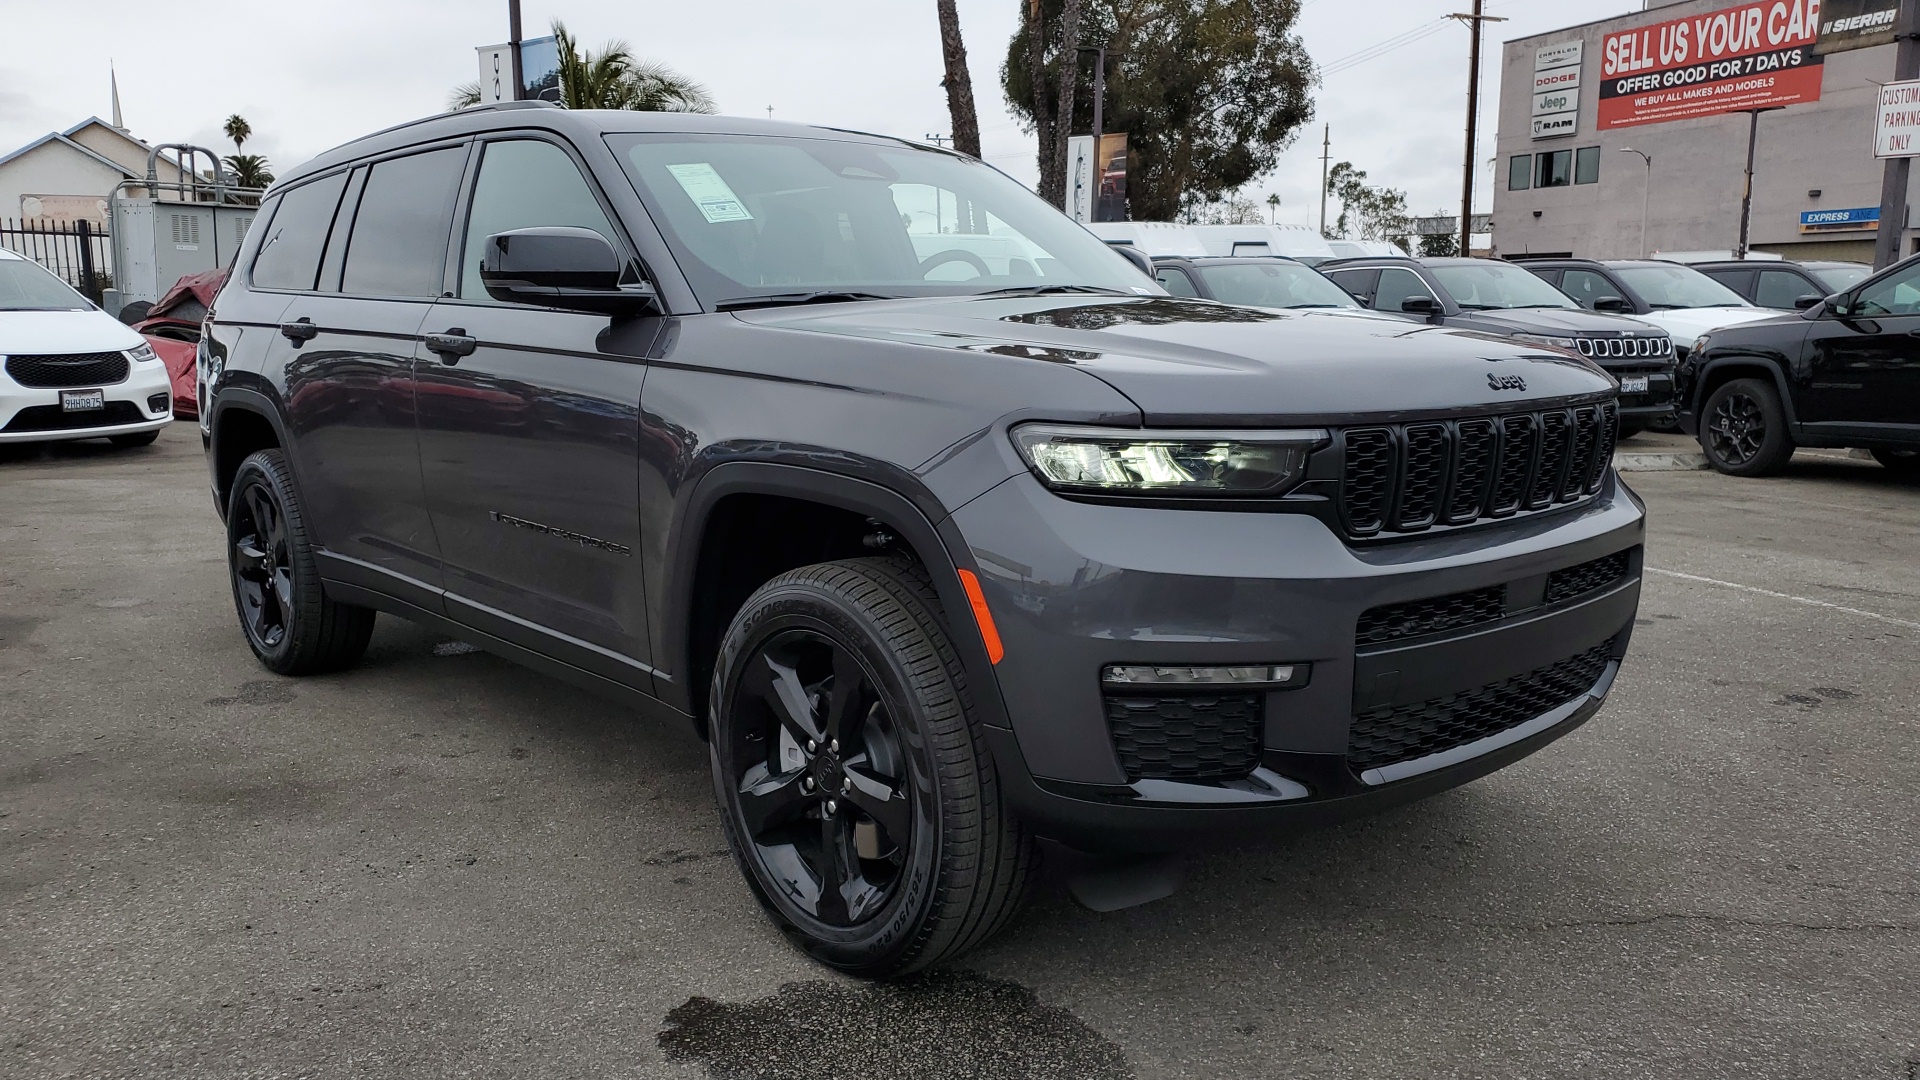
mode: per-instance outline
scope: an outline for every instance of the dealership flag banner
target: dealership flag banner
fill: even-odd
[[[1603,130],[1815,101],[1820,97],[1824,63],[1813,47],[1821,31],[1821,0],[1765,0],[1609,34],[1604,39],[1597,125]]]

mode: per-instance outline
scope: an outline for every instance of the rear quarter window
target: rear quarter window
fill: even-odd
[[[380,161],[373,165],[356,211],[341,282],[342,293],[379,296],[432,297],[441,294],[455,197],[468,150],[462,145]]]
[[[258,288],[310,291],[316,287],[320,264],[329,232],[347,180],[347,173],[343,171],[290,190],[277,197],[277,205],[270,208],[271,216],[267,234],[252,265],[250,282]]]

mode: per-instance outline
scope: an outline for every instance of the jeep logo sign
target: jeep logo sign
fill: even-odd
[[[1527,388],[1523,377],[1516,375],[1499,375],[1488,373],[1487,378],[1490,389],[1497,391],[1523,391]]]
[[[1570,135],[1577,133],[1583,51],[1583,41],[1572,41],[1539,48],[1535,53],[1531,118],[1531,138],[1538,139]]]

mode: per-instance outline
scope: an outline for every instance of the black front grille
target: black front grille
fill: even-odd
[[[1454,630],[1502,619],[1507,599],[1507,587],[1502,584],[1448,595],[1374,607],[1364,612],[1358,623],[1356,641],[1361,646]]]
[[[1554,664],[1475,689],[1407,705],[1378,708],[1355,714],[1348,747],[1349,763],[1358,771],[1425,757],[1504,732],[1574,700],[1592,688],[1606,668],[1612,650],[1609,642]]]
[[[56,355],[15,355],[8,357],[5,367],[8,375],[21,386],[36,388],[70,388],[104,386],[118,383],[128,378],[129,362],[122,353],[100,353]]]
[[[1672,354],[1674,348],[1670,337],[1662,335],[1626,338],[1622,337],[1584,337],[1576,339],[1576,347],[1582,355],[1595,358],[1645,358],[1664,357]]]
[[[1576,408],[1452,421],[1355,428],[1341,432],[1344,444],[1340,510],[1347,533],[1358,538],[1421,532],[1439,524],[1460,525],[1577,502],[1597,492],[1603,484],[1617,438],[1618,406],[1613,401]]]
[[[1630,552],[1624,550],[1610,555],[1571,567],[1556,571],[1549,575],[1544,598],[1546,603],[1553,604],[1613,585],[1628,574],[1630,566]]]
[[[1244,779],[1259,765],[1263,740],[1262,697],[1257,694],[1185,694],[1154,696],[1106,696],[1105,709],[1115,749],[1128,780],[1155,779],[1198,782]]]
[[[19,411],[3,430],[7,432],[30,432],[98,428],[137,423],[152,419],[141,411],[136,403],[124,401],[108,401],[104,409],[79,412],[64,412],[59,405],[30,406]]]

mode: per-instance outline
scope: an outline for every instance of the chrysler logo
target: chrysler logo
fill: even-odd
[[[1488,373],[1487,378],[1490,388],[1496,391],[1512,390],[1517,391],[1525,391],[1526,383],[1522,377],[1515,375],[1499,375]]]

